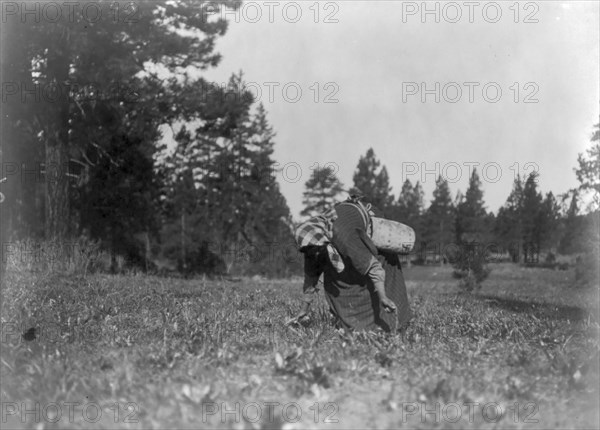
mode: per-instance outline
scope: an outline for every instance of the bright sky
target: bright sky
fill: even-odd
[[[371,147],[388,170],[396,198],[405,178],[422,181],[428,206],[437,174],[441,173],[448,178],[452,192],[466,189],[470,166],[479,166],[487,209],[497,211],[509,194],[514,176],[538,170],[540,191],[558,194],[578,185],[573,171],[578,153],[589,147],[592,130],[600,115],[599,52],[599,2],[478,2],[426,3],[429,14],[423,15],[423,3],[386,1],[300,2],[301,17],[294,4],[275,2],[247,2],[239,13],[228,15],[231,27],[216,47],[224,58],[218,68],[202,73],[210,80],[224,83],[232,73],[242,70],[255,95],[259,91],[277,135],[274,158],[286,170],[276,175],[295,219],[302,208],[302,192],[313,167],[335,162],[340,180],[349,188],[358,159]]]

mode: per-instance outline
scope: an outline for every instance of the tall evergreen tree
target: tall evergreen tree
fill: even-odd
[[[424,194],[421,185],[419,181],[413,186],[409,179],[406,179],[403,185],[395,205],[395,209],[392,216],[399,221],[403,222],[407,222],[407,220],[415,220],[423,214],[424,210],[424,202],[423,204]]]
[[[548,192],[545,197],[542,204],[540,220],[541,238],[541,245],[543,249],[553,249],[557,248],[559,241],[563,234],[563,230],[561,227],[560,210],[560,206],[552,192]]]
[[[580,229],[581,222],[578,216],[579,212],[579,207],[578,200],[579,198],[577,190],[572,193],[571,200],[566,214],[564,234],[559,245],[559,252],[562,254],[571,254],[581,252],[581,227]]]
[[[202,212],[198,210],[200,202],[193,171],[199,166],[196,156],[196,149],[190,132],[184,125],[175,136],[176,146],[174,152],[165,160],[165,164],[159,168],[164,175],[163,183],[165,187],[163,191],[164,202],[163,237],[165,238],[163,254],[176,260],[178,268],[186,273],[190,265],[190,259],[194,252],[197,245],[201,243],[198,233],[206,233],[197,231],[192,227],[198,223],[198,217],[204,218]]]
[[[314,170],[305,184],[305,190],[303,194],[303,202],[304,208],[301,213],[302,216],[312,216],[330,209],[340,199],[344,189],[342,184],[335,174],[334,169],[330,167],[326,166],[321,169]]]
[[[600,209],[600,122],[594,126],[595,128],[591,139],[592,147],[587,150],[585,155],[580,153],[578,156],[578,166],[575,170],[577,178],[580,183],[579,189],[582,191],[591,191],[594,201],[594,209]]]
[[[468,291],[478,288],[483,280],[488,276],[490,271],[487,266],[487,249],[486,243],[489,239],[493,221],[493,215],[487,214],[484,205],[481,183],[475,168],[469,179],[469,186],[464,196],[457,195],[458,202],[456,212],[456,236],[457,242],[460,246],[460,251],[457,255],[451,256],[454,269],[454,276],[460,279],[459,285]]]
[[[415,242],[418,246],[422,240],[422,216],[424,212],[423,203],[424,194],[420,183],[418,182],[413,186],[408,178],[403,184],[397,200],[390,208],[387,215],[391,219],[406,224],[415,230]]]
[[[412,203],[413,207],[413,211],[416,215],[421,216],[424,212],[424,192],[421,183],[417,181],[413,190]]]
[[[600,279],[600,270],[598,263],[600,256],[600,122],[595,125],[595,129],[591,139],[592,147],[588,149],[586,155],[579,154],[578,161],[579,165],[575,172],[580,183],[579,192],[592,191],[593,201],[589,207],[590,211],[581,222],[580,233],[576,239],[571,238],[571,249],[574,243],[578,243],[577,247],[583,254],[576,265],[576,280],[579,284],[597,286]],[[573,232],[575,221],[568,219],[565,237]]]
[[[386,213],[393,200],[391,196],[391,188],[389,184],[389,179],[386,167],[380,168],[380,162],[376,157],[372,148],[367,151],[365,156],[360,157],[358,164],[353,177],[354,186],[351,190],[351,194],[359,194],[364,196],[366,200]]]
[[[144,143],[122,135],[113,137],[106,147],[107,155],[99,160],[89,179],[78,195],[82,209],[82,226],[93,239],[102,240],[111,253],[111,268],[116,270],[116,254],[127,257],[130,263],[141,265],[148,263],[143,260],[146,253],[145,245],[136,239],[136,233],[156,233],[158,228],[154,214],[157,212],[156,197],[157,189],[154,178],[152,158],[144,150]]]
[[[428,245],[432,244],[436,246],[441,250],[445,250],[445,246],[453,242],[455,238],[455,210],[452,203],[451,194],[446,180],[439,176],[436,182],[436,187],[433,192],[433,199],[425,214],[425,224],[423,234],[424,240]]]
[[[505,249],[507,249],[514,262],[518,262],[522,246],[523,233],[522,218],[523,185],[519,176],[513,181],[513,187],[504,205],[499,209],[494,228],[494,234],[497,242]]]
[[[140,139],[145,143],[155,138],[158,125],[182,117],[206,117],[205,111],[212,109],[208,104],[198,103],[199,95],[195,82],[159,77],[149,65],[159,64],[174,75],[191,66],[201,70],[217,64],[220,58],[213,50],[216,38],[224,34],[228,23],[223,19],[207,19],[207,5],[212,10],[224,6],[225,2],[199,2],[184,0],[175,0],[165,4],[151,1],[99,3],[100,19],[91,23],[83,13],[68,14],[64,12],[56,23],[45,19],[20,20],[20,14],[6,15],[11,32],[2,38],[3,46],[20,46],[9,51],[10,58],[2,64],[16,83],[36,88],[45,95],[28,98],[22,116],[17,108],[8,108],[14,116],[7,121],[19,118],[18,130],[11,128],[8,145],[18,145],[22,140],[18,133],[28,134],[30,141],[43,149],[37,155],[45,173],[45,237],[61,239],[76,234],[77,218],[73,213],[85,209],[73,207],[73,194],[80,185],[66,167],[73,163],[85,166],[85,178],[97,174],[89,171],[104,163],[99,158],[108,157],[110,137],[125,134],[131,139]],[[6,103],[12,106],[22,103],[18,90]],[[6,161],[21,163],[22,159],[12,158]]]
[[[390,181],[387,169],[384,164],[379,172],[376,177],[375,182],[375,188],[377,191],[373,204],[379,208],[386,213],[393,204],[393,199],[392,188],[390,185]]]
[[[554,197],[553,192],[548,192],[544,198],[541,192],[537,192],[536,180],[538,175],[532,173],[526,182],[523,194],[523,209],[522,214],[523,218],[522,223],[524,226],[524,241],[530,240],[538,244],[541,249],[546,248],[550,248],[555,245],[558,237],[557,232],[560,215],[560,206]]]
[[[469,185],[463,200],[457,205],[456,228],[456,237],[458,242],[466,241],[471,242],[475,241],[484,242],[486,233],[484,223],[484,218],[486,215],[483,198],[483,193],[481,189],[481,183],[476,169],[474,169],[469,180]]]
[[[216,268],[216,259],[230,268],[250,258],[244,250],[263,248],[267,243],[282,244],[291,239],[291,222],[289,210],[273,173],[275,163],[272,157],[275,134],[267,119],[267,113],[260,103],[252,115],[250,109],[252,100],[243,96],[237,110],[238,116],[226,133],[220,130],[215,137],[213,129],[198,128],[192,138],[185,133],[179,132],[176,152],[157,161],[161,175],[167,178],[164,198],[166,219],[164,233],[166,255],[181,260],[181,249],[190,249],[186,253],[188,261],[179,264],[192,270],[211,270]],[[188,222],[184,224],[179,210],[172,210],[180,200],[174,196],[179,192],[184,198],[184,202],[189,211],[184,210]],[[242,75],[232,76],[227,89],[231,91],[243,87]],[[188,247],[182,245],[187,241],[173,233],[182,231],[185,225]]]
[[[506,202],[499,210],[494,226],[494,234],[497,242],[509,251],[514,262],[518,262],[522,251],[524,247],[540,250],[556,247],[561,234],[560,219],[560,206],[550,191],[544,198],[537,190],[537,174],[531,174],[523,184],[518,176],[513,183],[513,188]]]
[[[540,227],[542,198],[541,194],[537,191],[537,175],[533,173],[527,177],[523,191],[522,209],[521,213],[523,230],[523,240],[525,245],[530,245],[539,248],[541,241],[541,229]]]
[[[392,213],[392,218],[398,221],[407,223],[409,219],[417,212],[413,210],[414,187],[409,179],[406,179],[403,184],[397,200],[395,203],[393,212]]]

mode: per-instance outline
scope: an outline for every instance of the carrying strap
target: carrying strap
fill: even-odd
[[[368,211],[371,209],[371,204],[364,205],[361,201],[357,199],[353,199],[352,201],[348,201],[340,203],[340,205],[348,205],[356,208],[359,212],[362,218],[364,223],[365,229],[370,234],[371,224],[371,218]]]

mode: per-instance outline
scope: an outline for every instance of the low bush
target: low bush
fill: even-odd
[[[460,251],[453,256],[452,264],[454,268],[453,276],[459,280],[459,287],[463,290],[469,292],[480,288],[481,284],[488,276],[491,271],[487,264],[487,250],[482,246],[475,242],[463,242],[460,246]]]
[[[2,249],[3,270],[17,272],[66,273],[76,275],[84,275],[97,272],[109,272],[111,263],[111,257],[108,252],[101,249],[100,243],[83,237],[68,241],[37,241],[28,239],[4,243]],[[118,258],[117,263],[124,268],[125,263],[123,258]]]

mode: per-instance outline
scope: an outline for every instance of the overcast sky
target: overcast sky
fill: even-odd
[[[427,3],[432,13],[423,15],[422,2],[346,1],[342,2],[301,3],[301,17],[295,6],[280,2],[247,2],[239,13],[228,15],[231,26],[216,48],[224,57],[219,67],[202,73],[210,80],[224,83],[232,73],[242,70],[268,111],[269,119],[277,134],[274,159],[287,169],[278,175],[282,190],[296,220],[302,207],[302,193],[312,167],[330,162],[339,167],[338,176],[349,189],[359,157],[371,146],[388,171],[396,198],[405,178],[424,183],[426,206],[430,202],[437,171],[448,177],[452,193],[466,189],[470,166],[479,164],[487,210],[496,211],[505,201],[516,173],[539,172],[539,189],[559,194],[577,185],[574,170],[578,153],[588,148],[593,126],[599,119],[599,2],[525,2],[511,8],[513,2]],[[429,90],[423,103],[421,89]]]

